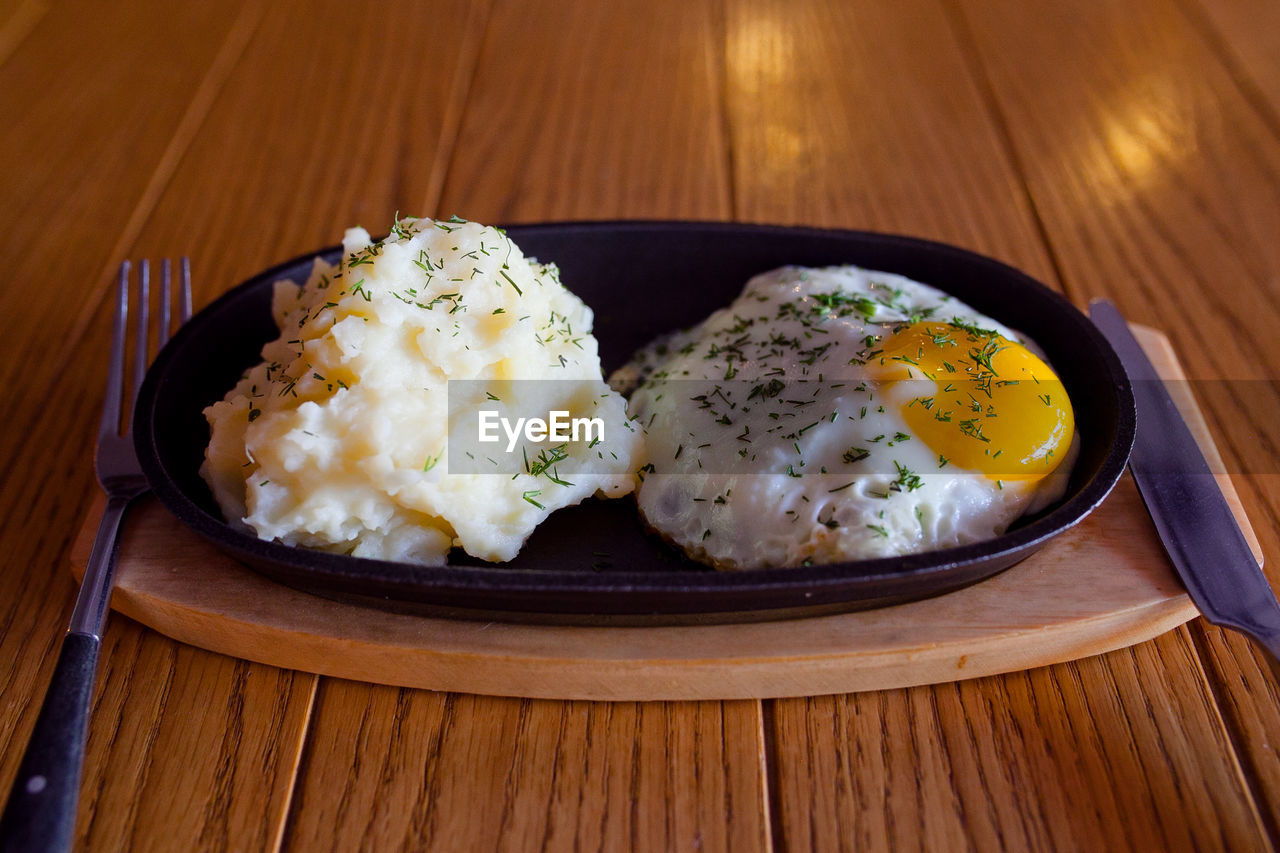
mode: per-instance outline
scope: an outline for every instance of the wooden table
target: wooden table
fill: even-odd
[[[800,223],[903,232],[949,241],[1018,265],[1075,300],[1107,294],[1131,319],[1166,330],[1196,380],[1198,393],[1277,577],[1280,255],[1280,5],[1270,0],[973,0],[814,0],[390,2],[0,0],[0,231],[4,236],[0,536],[0,787],[11,782],[73,602],[68,547],[96,492],[89,452],[101,397],[112,272],[123,257],[191,255],[199,305],[263,266],[334,241],[350,223],[385,229],[395,211],[488,221],[656,217]],[[811,849],[1273,849],[1280,840],[1280,695],[1263,658],[1242,638],[1197,621],[1142,645],[1070,664],[932,687],[788,700],[638,704],[537,701],[432,693],[316,677],[202,652],[115,615],[106,636],[79,813],[78,845],[87,849]]]

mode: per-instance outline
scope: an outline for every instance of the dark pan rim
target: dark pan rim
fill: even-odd
[[[845,591],[873,583],[893,586],[895,581],[936,579],[940,589],[950,589],[948,574],[974,575],[975,564],[990,563],[999,567],[967,579],[976,580],[998,572],[1042,546],[1050,538],[1076,525],[1107,497],[1126,468],[1137,425],[1132,390],[1121,362],[1103,337],[1069,300],[1017,269],[981,254],[921,238],[867,231],[705,221],[655,220],[603,220],[513,224],[507,228],[517,239],[521,234],[620,231],[636,234],[669,232],[674,229],[703,234],[805,235],[852,240],[873,240],[954,259],[971,267],[983,267],[1032,291],[1080,328],[1080,346],[1088,346],[1105,367],[1108,386],[1114,390],[1117,415],[1108,452],[1094,475],[1071,497],[1034,520],[990,540],[921,554],[809,566],[724,572],[659,571],[594,573],[465,565],[424,567],[299,548],[255,538],[212,516],[179,487],[158,450],[154,422],[162,380],[201,315],[179,330],[151,366],[139,396],[135,416],[135,447],[155,496],[183,523],[251,565],[265,563],[287,568],[286,574],[313,579],[318,590],[352,580],[369,581],[378,596],[418,601],[454,594],[467,598],[488,592],[533,596],[528,608],[510,602],[497,610],[539,610],[548,594],[598,596],[601,612],[630,611],[617,596],[697,593],[702,601],[695,609],[709,611],[738,609],[740,597],[780,592],[790,593],[778,606],[794,605],[799,597],[816,596],[814,602],[838,600]],[[246,291],[269,284],[312,258],[341,251],[334,246],[287,260],[261,272],[216,298],[201,314],[240,298]],[[723,596],[723,608],[715,605],[716,596]]]

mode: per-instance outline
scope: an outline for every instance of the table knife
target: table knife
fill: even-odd
[[[1165,548],[1197,608],[1211,623],[1237,629],[1255,640],[1280,662],[1280,604],[1253,554],[1204,457],[1163,382],[1113,303],[1097,298],[1090,303],[1090,317],[1117,352],[1132,383],[1137,411],[1137,432],[1129,467]]]

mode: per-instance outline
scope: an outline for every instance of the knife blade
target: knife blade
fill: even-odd
[[[1257,562],[1198,445],[1159,376],[1116,307],[1104,298],[1090,302],[1090,317],[1119,356],[1133,387],[1137,413],[1137,432],[1129,467],[1167,552],[1197,608],[1210,622],[1238,630],[1252,637],[1280,662],[1280,604]]]

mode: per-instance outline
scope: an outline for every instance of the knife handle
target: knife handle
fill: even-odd
[[[0,821],[0,853],[70,850],[75,825],[77,798],[86,742],[87,726],[100,647],[99,637],[81,633],[68,633],[64,639],[55,670]]]

